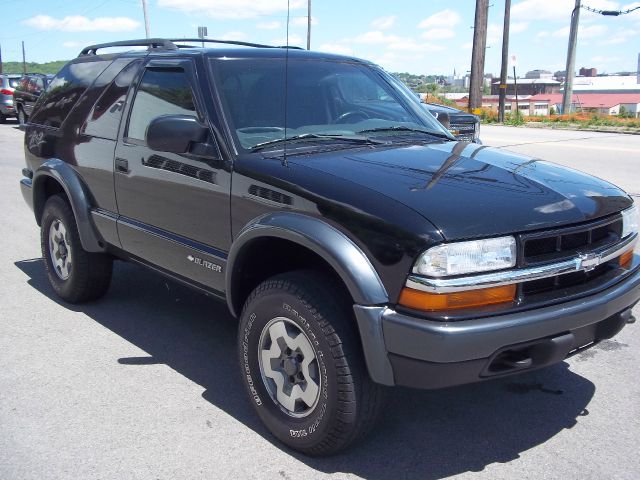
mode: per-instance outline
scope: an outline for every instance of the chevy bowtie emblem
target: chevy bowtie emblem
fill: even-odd
[[[576,265],[576,270],[578,271],[582,270],[588,272],[594,269],[599,265],[601,260],[601,256],[597,254],[593,253],[589,253],[585,254],[581,254],[575,259]]]

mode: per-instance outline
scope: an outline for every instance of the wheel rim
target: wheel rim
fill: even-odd
[[[70,274],[72,266],[72,258],[68,233],[66,228],[60,219],[55,219],[51,224],[49,231],[49,249],[50,257],[53,268],[57,275],[62,280],[66,280]]]
[[[285,413],[290,416],[300,418],[309,415],[315,408],[320,397],[321,387],[321,379],[317,356],[306,334],[299,328],[297,324],[284,317],[276,317],[268,322],[262,331],[258,347],[258,354],[260,369],[263,381],[271,398],[280,408]]]

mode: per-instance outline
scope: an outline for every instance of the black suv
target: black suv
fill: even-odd
[[[50,82],[53,76],[44,74],[34,73],[29,73],[21,77],[13,93],[14,104],[14,108],[20,125],[23,126],[27,123],[28,119],[32,113],[34,106],[38,99]]]
[[[25,133],[26,166],[20,188],[40,227],[44,266],[53,289],[68,303],[99,299],[109,289],[113,258],[131,261],[226,300],[231,313],[239,319],[237,358],[248,397],[266,426],[279,439],[299,451],[317,455],[339,451],[363,435],[383,408],[384,386],[437,388],[494,378],[548,366],[617,333],[632,317],[631,308],[640,298],[640,258],[632,252],[638,236],[637,210],[629,196],[609,183],[566,168],[468,142],[456,141],[402,83],[367,61],[296,49],[218,41],[218,48],[189,47],[187,40],[152,39],[90,46],[62,69],[38,101]],[[148,50],[101,55],[104,47],[147,44]]]
[[[439,104],[429,103],[424,103],[424,107],[448,129],[454,136],[457,140],[466,141],[477,143],[481,143],[480,136],[480,120],[478,116],[471,114],[455,108]]]

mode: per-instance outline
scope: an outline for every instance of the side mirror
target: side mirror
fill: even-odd
[[[448,113],[444,112],[433,112],[437,120],[448,130],[449,130],[450,126],[450,117]]]
[[[152,149],[158,151],[180,154],[193,154],[201,156],[208,156],[216,147],[206,144],[209,133],[209,128],[198,121],[196,117],[185,115],[165,115],[153,119],[149,125],[146,132],[146,143]],[[212,148],[202,148],[207,145]]]

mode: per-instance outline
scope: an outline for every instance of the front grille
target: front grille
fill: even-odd
[[[618,215],[604,220],[567,228],[520,235],[520,266],[527,267],[572,260],[581,255],[611,247],[621,240],[622,226],[622,218]],[[521,301],[533,300],[536,295],[555,293],[559,295],[565,295],[580,289],[590,291],[596,289],[602,284],[607,283],[622,272],[618,263],[618,257],[597,266],[592,271],[580,271],[522,283],[519,288]]]
[[[475,128],[475,123],[457,123],[451,122],[449,127],[450,131],[455,132],[454,134],[456,138],[463,141],[467,141],[471,142],[474,138]]]
[[[531,234],[525,234],[521,236],[522,266],[530,266],[570,259],[581,253],[585,253],[611,246],[620,241],[622,230],[622,219],[618,216],[606,220],[570,228]]]

